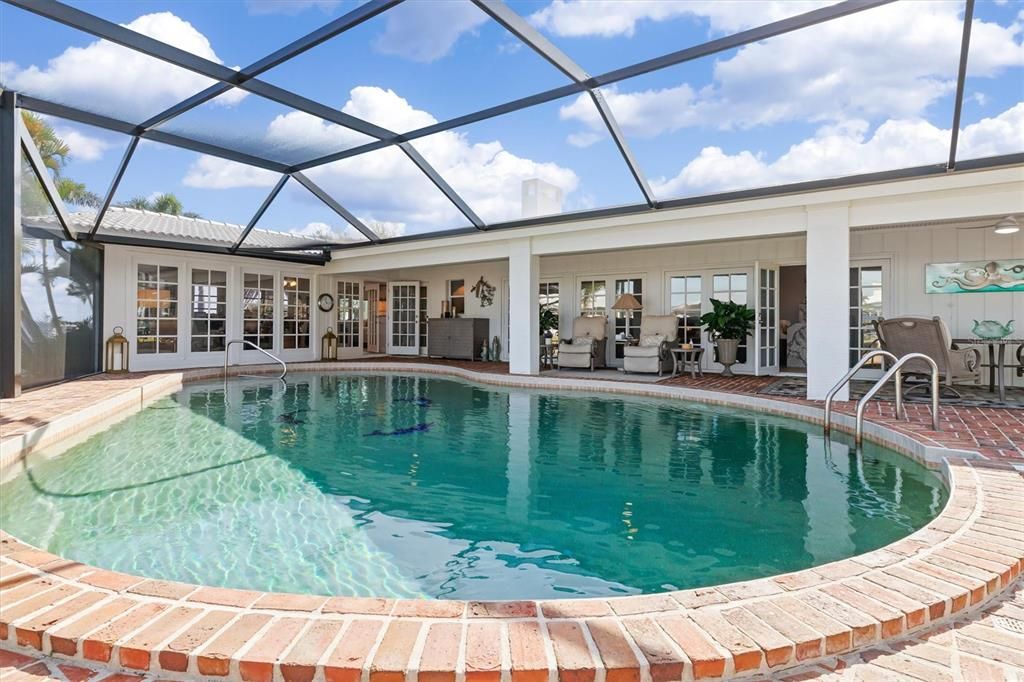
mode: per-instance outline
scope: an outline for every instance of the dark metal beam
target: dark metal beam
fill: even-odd
[[[237,240],[228,250],[232,253],[236,252],[283,188],[287,182],[290,176],[283,174],[254,214]]]
[[[575,82],[583,82],[589,79],[589,74],[532,26],[520,15],[509,7],[501,0],[473,0],[474,4],[521,41]]]
[[[376,138],[389,137],[395,135],[391,131],[255,78],[248,78],[243,73],[83,11],[54,0],[3,0],[7,3],[179,67],[262,96],[284,105],[350,128]]]
[[[132,137],[124,153],[109,187],[102,204],[97,213],[94,225],[89,232],[90,237],[94,236],[98,230],[111,204],[116,192],[139,141],[139,137]]]
[[[398,145],[408,157],[429,179],[458,209],[471,223],[477,229],[486,229],[485,224],[461,197],[410,143],[403,142]]]
[[[344,219],[373,243],[378,243],[382,240],[377,234],[320,187],[316,183],[301,172],[294,172],[292,177],[323,202],[332,210]]]
[[[807,192],[840,189],[878,183],[946,175],[948,172],[944,163],[782,185],[770,187],[742,190],[663,201],[659,205],[659,209],[653,209],[645,204],[626,205],[490,224],[487,231],[514,229],[621,216],[631,216],[649,214],[669,209],[711,205],[795,194]],[[1014,166],[1024,166],[1024,152],[962,161],[954,172],[960,173]],[[382,245],[458,236],[475,233],[471,227],[420,234],[397,236],[381,240]],[[362,245],[348,244],[331,245],[332,250],[343,250]]]
[[[599,90],[590,90],[590,95],[599,113],[630,172],[641,191],[648,206],[656,208],[658,203],[641,167],[631,150],[609,106]]]
[[[965,8],[956,93],[954,103],[954,110],[951,131],[950,147],[947,168],[952,171],[955,167],[959,132],[962,110],[968,61],[970,41],[975,0],[967,0]]]
[[[351,11],[242,69],[239,74],[239,82],[253,78],[317,46],[374,17],[397,4],[403,0],[370,0]],[[140,127],[147,129],[157,126],[198,106],[217,97],[231,89],[233,85],[222,82],[211,86],[159,113],[142,123]]]
[[[618,69],[590,78],[585,82],[568,84],[510,102],[494,106],[377,141],[294,165],[291,170],[304,170],[344,158],[348,158],[388,146],[417,139],[517,111],[525,108],[570,96],[584,91],[705,57],[748,44],[787,33],[891,3],[896,0],[846,0],[835,4],[710,41],[666,55]]]
[[[66,238],[71,241],[77,241],[77,236],[72,229],[69,215],[50,174],[35,143],[22,120],[18,118],[17,122],[23,152],[39,181],[43,191],[52,208]]]
[[[191,252],[243,256],[288,262],[322,265],[330,259],[322,256],[275,252],[273,253],[251,252],[241,249],[233,254],[229,251],[230,247],[192,242],[178,242],[166,240],[152,239],[100,233],[91,238],[84,240],[101,244],[109,244],[135,246]]]
[[[20,210],[21,168],[20,115],[16,94],[11,91],[0,91],[0,398],[14,398],[21,394],[21,276],[22,230]]]
[[[280,173],[287,172],[289,167],[284,164],[183,136],[158,130],[143,132],[141,137],[173,146],[226,159]],[[138,135],[138,126],[103,115],[96,114],[65,105],[55,103],[29,96],[19,95],[19,101],[22,108],[129,135]]]

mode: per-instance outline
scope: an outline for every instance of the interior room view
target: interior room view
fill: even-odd
[[[1020,4],[995,0],[313,0],[0,0],[0,680],[304,682],[691,682],[695,680],[1024,680],[1024,16]]]

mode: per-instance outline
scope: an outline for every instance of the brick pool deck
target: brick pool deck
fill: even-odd
[[[1009,679],[1024,674],[1024,615],[1019,576],[1024,564],[1024,416],[1023,411],[944,407],[942,431],[932,432],[926,409],[910,405],[910,422],[895,420],[890,403],[872,405],[867,435],[940,469],[952,489],[946,509],[925,528],[882,549],[826,565],[769,578],[699,589],[621,598],[501,602],[400,600],[277,594],[188,585],[121,574],[73,562],[0,534],[0,671],[6,679],[218,679],[355,682],[657,682],[734,677],[896,679]],[[110,417],[128,413],[189,381],[218,376],[216,369],[86,379],[36,391],[0,404],[0,457],[8,467],[29,450],[56,444]],[[292,369],[384,369],[451,374],[499,385],[537,385],[559,390],[605,391],[701,400],[820,420],[820,406],[809,401],[755,397],[757,378],[691,380],[681,377],[657,384],[513,377],[501,365],[373,362],[299,365]],[[836,416],[840,428],[849,429],[849,404]]]

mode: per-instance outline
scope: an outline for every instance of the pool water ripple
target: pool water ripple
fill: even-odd
[[[859,454],[839,440],[829,447],[815,426],[784,418],[681,401],[484,387],[467,381],[395,374],[310,373],[281,382],[246,379],[194,384],[56,456],[30,455],[28,468],[0,486],[0,525],[17,536],[72,559],[151,577],[251,589],[368,596],[504,599],[637,594],[723,583],[800,569],[878,548],[925,525],[944,505],[947,491],[935,475],[896,453],[870,444]]]

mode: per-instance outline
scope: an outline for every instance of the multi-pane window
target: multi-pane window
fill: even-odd
[[[760,367],[767,367],[774,366],[777,361],[776,307],[777,293],[777,270],[770,268],[761,268],[759,272],[759,307],[760,313],[757,323],[759,328],[760,342]]]
[[[602,316],[606,315],[607,303],[606,282],[603,280],[584,280],[580,282],[580,308],[581,316]]]
[[[702,312],[702,277],[698,275],[670,276],[670,305],[672,313],[678,317],[679,342],[697,345],[701,344],[701,326],[700,319]]]
[[[463,279],[448,280],[448,297],[449,309],[453,316],[462,316],[465,312],[465,284]]]
[[[139,264],[137,271],[137,350],[138,354],[157,354],[176,353],[178,348],[178,268],[174,266]]]
[[[356,348],[360,346],[361,302],[360,295],[360,286],[359,282],[337,281],[337,338],[339,348]]]
[[[427,349],[428,328],[427,287],[424,283],[419,286],[419,342],[421,349]]]
[[[283,276],[282,281],[282,286],[284,313],[283,317],[282,344],[284,349],[305,349],[310,347],[310,316],[311,280],[307,278],[291,276]]]
[[[255,273],[243,273],[243,339],[252,343],[263,349],[272,349],[274,345],[274,276]]]
[[[638,338],[642,316],[642,310],[614,310],[614,331],[616,339],[624,339],[628,336]],[[639,303],[643,304],[642,279],[636,278],[615,280],[615,300],[617,301],[620,296],[627,293],[632,294]],[[622,358],[624,354],[625,343],[617,343],[615,347],[615,358]]]
[[[851,368],[865,353],[878,348],[878,338],[872,322],[882,316],[883,286],[883,275],[881,266],[850,267],[849,320],[849,334],[850,340],[849,363]],[[881,358],[876,356],[867,366],[880,366]]]
[[[539,285],[539,303],[541,326],[539,331],[543,334],[551,333],[555,338],[558,336],[560,312],[559,303],[559,282],[541,282]]]
[[[730,301],[744,305],[748,305],[748,282],[749,276],[745,273],[728,273],[726,274],[713,274],[712,279],[712,298],[724,301]],[[737,360],[740,364],[747,362],[747,337],[739,343],[737,354]]]
[[[416,349],[419,341],[417,313],[418,303],[418,284],[392,284],[391,289],[391,347],[398,349]]]
[[[226,334],[227,272],[222,270],[191,269],[191,352],[216,352],[225,350]]]

